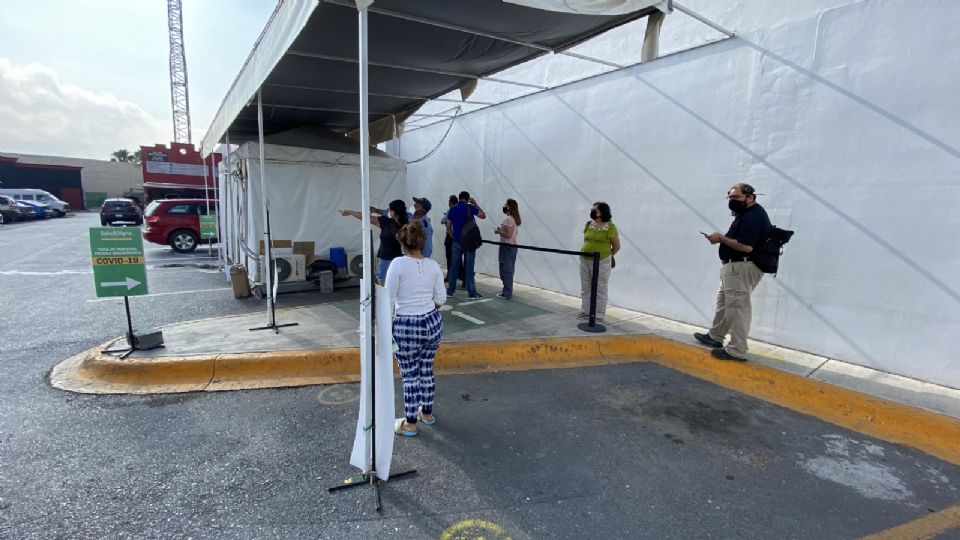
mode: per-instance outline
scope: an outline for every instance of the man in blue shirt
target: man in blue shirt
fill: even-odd
[[[422,255],[427,258],[431,258],[432,252],[432,247],[433,231],[430,219],[427,215],[432,208],[431,202],[426,198],[421,198],[413,197],[414,205],[414,212],[410,215],[410,219],[420,221],[426,236],[425,243],[422,249]]]
[[[465,250],[461,245],[461,233],[465,224],[477,217],[486,219],[485,213],[466,190],[459,193],[459,202],[448,210],[447,218],[452,238],[452,268],[449,269],[448,278],[447,297],[452,296],[456,290],[456,282],[462,253],[466,268],[466,286],[469,299],[478,299],[482,297],[476,290],[474,279],[475,250]]]

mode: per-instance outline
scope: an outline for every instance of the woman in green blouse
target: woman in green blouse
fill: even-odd
[[[620,243],[617,229],[611,220],[612,216],[609,205],[604,202],[595,202],[591,210],[590,215],[591,220],[584,225],[584,240],[581,251],[587,253],[600,252],[600,259],[597,294],[596,315],[596,322],[601,324],[604,320],[607,301],[608,280],[612,266],[613,257],[620,249]],[[580,256],[581,309],[577,319],[589,319],[593,262],[593,256]]]

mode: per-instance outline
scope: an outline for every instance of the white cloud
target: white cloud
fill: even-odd
[[[118,148],[133,150],[139,145],[150,145],[169,142],[173,134],[170,121],[160,121],[136,104],[122,100],[109,93],[99,93],[61,82],[54,70],[38,64],[15,65],[5,58],[0,58],[0,151],[97,159],[108,159],[111,153]]]

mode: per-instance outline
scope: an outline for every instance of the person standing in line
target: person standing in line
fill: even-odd
[[[407,224],[409,220],[405,203],[400,199],[390,202],[388,213],[374,207],[370,207],[371,217],[371,224],[380,229],[380,245],[377,252],[378,268],[376,275],[377,282],[383,286],[387,270],[392,260],[402,255],[401,247],[396,236],[402,226]],[[358,219],[362,219],[362,212],[343,209],[339,210],[342,216],[352,216]]]
[[[446,233],[444,242],[447,274],[445,274],[445,281],[449,280],[449,272],[452,267],[452,228],[448,218],[449,209],[458,203],[458,197],[455,195],[450,195],[448,201],[448,210],[443,213],[441,222],[445,227]],[[460,271],[458,273],[458,279],[460,279],[462,287],[466,288],[465,271],[465,265],[461,259]]]
[[[414,220],[400,229],[397,238],[405,254],[395,259],[387,270],[386,285],[391,302],[395,309],[392,331],[397,347],[395,355],[403,379],[404,417],[395,420],[395,434],[409,437],[416,436],[418,421],[431,426],[437,421],[433,414],[435,391],[434,361],[443,331],[443,323],[439,309],[446,301],[443,273],[437,262],[424,256],[422,250],[425,243],[425,232],[419,220]]]
[[[708,333],[694,333],[695,340],[712,348],[712,356],[721,360],[746,361],[748,350],[747,340],[752,318],[751,295],[764,274],[752,261],[752,253],[770,233],[772,226],[765,209],[756,202],[756,194],[753,186],[740,182],[727,191],[728,207],[735,217],[726,235],[715,232],[704,235],[711,245],[720,244],[718,252],[722,265],[720,275],[720,286],[717,293],[715,317]],[[723,341],[729,332],[730,342],[724,348]]]
[[[495,228],[495,233],[499,235],[501,244],[498,253],[500,278],[503,284],[502,290],[496,297],[510,300],[513,293],[513,280],[518,249],[514,247],[517,243],[518,237],[518,231],[521,224],[521,220],[517,202],[513,199],[508,198],[503,208],[505,218],[499,227]],[[502,244],[513,244],[511,246]]]
[[[483,297],[476,290],[474,278],[475,250],[463,249],[461,234],[465,224],[475,218],[486,219],[485,213],[466,190],[459,193],[459,202],[448,210],[448,220],[451,229],[453,266],[448,276],[448,283],[447,296],[452,296],[456,290],[456,279],[459,270],[461,255],[463,259],[465,268],[466,286],[469,299],[478,299]]]
[[[580,252],[589,253],[600,252],[600,261],[598,279],[596,311],[596,323],[603,323],[606,309],[609,276],[613,265],[613,258],[619,251],[621,246],[617,229],[612,221],[612,215],[609,205],[604,202],[597,202],[591,207],[590,216],[591,220],[585,223],[583,231],[584,239]],[[592,277],[593,277],[593,256],[583,255],[580,259],[581,309],[576,318],[580,319],[588,319],[590,310]]]
[[[433,230],[431,220],[427,215],[432,208],[431,202],[426,198],[421,198],[413,197],[414,205],[414,212],[408,216],[412,220],[416,220],[420,222],[423,227],[425,236],[425,243],[422,252],[425,258],[432,258],[432,252]]]

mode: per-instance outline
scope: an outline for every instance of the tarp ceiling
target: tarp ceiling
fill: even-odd
[[[371,123],[388,116],[412,111],[427,101],[457,89],[481,77],[485,77],[544,54],[561,51],[615,27],[654,13],[658,0],[639,3],[639,10],[619,15],[586,15],[547,11],[493,0],[378,0],[369,7],[369,106]],[[208,152],[228,134],[231,144],[257,139],[256,90],[262,85],[265,135],[311,125],[320,126],[342,133],[358,128],[358,32],[356,4],[351,0],[286,0],[278,6],[222,104],[203,141],[204,152]]]

